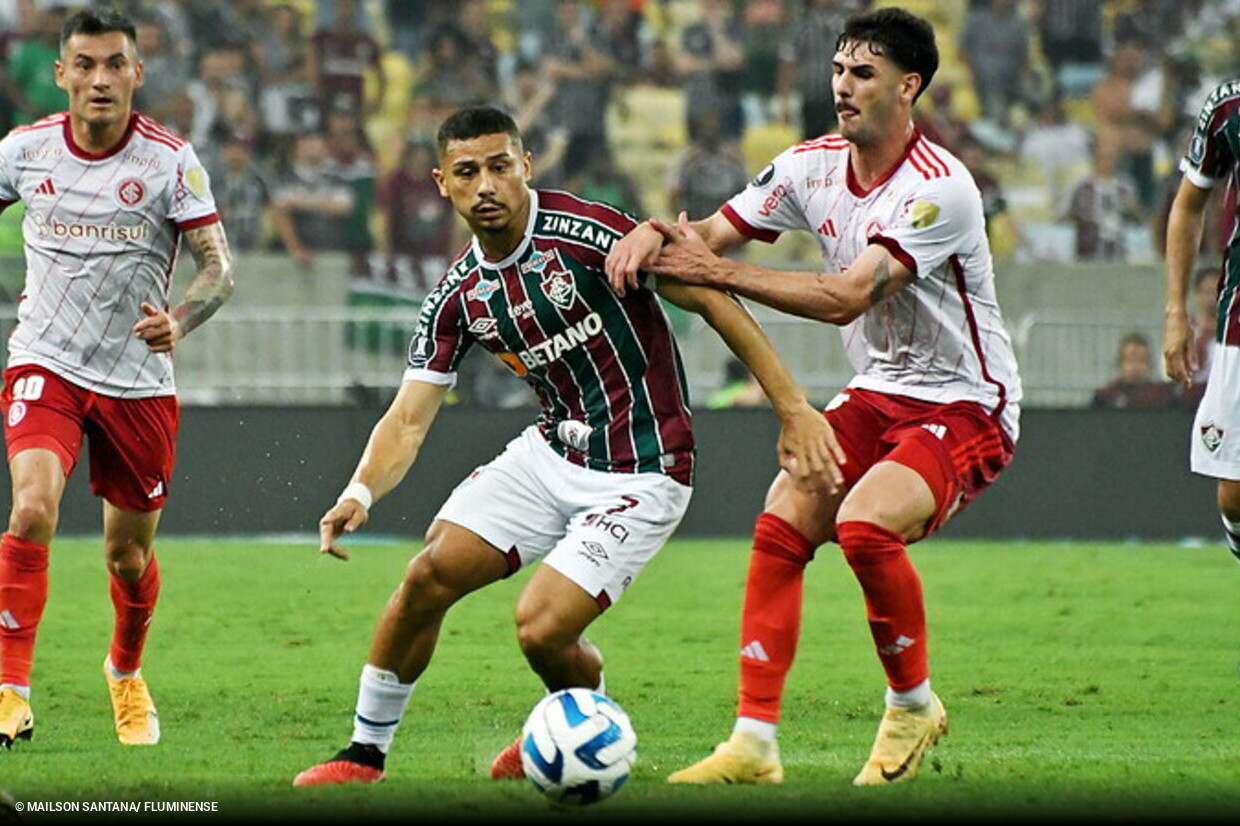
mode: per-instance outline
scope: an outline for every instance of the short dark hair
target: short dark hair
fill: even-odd
[[[939,65],[939,57],[933,28],[927,21],[900,8],[888,7],[849,18],[836,44],[837,53],[848,44],[867,44],[875,54],[883,55],[901,69],[919,75],[922,82],[914,101],[928,88]]]
[[[69,39],[76,34],[99,35],[112,32],[123,32],[131,42],[136,45],[137,34],[134,22],[126,15],[113,9],[104,7],[89,7],[76,12],[65,21],[61,28],[59,45],[62,50]]]
[[[487,106],[474,106],[460,109],[448,117],[440,126],[436,138],[439,156],[444,154],[449,143],[458,140],[467,140],[481,136],[504,133],[509,135],[519,148],[524,142],[519,128],[511,116],[498,108]]]

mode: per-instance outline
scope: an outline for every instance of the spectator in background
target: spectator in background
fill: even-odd
[[[742,13],[745,70],[743,74],[742,99],[745,115],[744,122],[752,126],[766,123],[777,116],[773,108],[779,89],[780,52],[787,25],[787,4],[782,0],[745,0]]]
[[[255,157],[253,142],[238,135],[231,135],[221,146],[217,154],[218,160],[210,175],[218,212],[228,229],[230,245],[235,251],[249,252],[260,250],[264,245],[267,227],[266,215],[271,200],[269,173]]]
[[[745,125],[741,97],[745,72],[744,32],[740,22],[727,0],[699,0],[699,18],[685,26],[681,34],[681,48],[674,56],[674,64],[684,91],[688,132],[691,141],[696,138],[695,130],[702,112],[713,111],[720,113],[720,127],[725,140],[740,141]],[[821,43],[818,48],[828,48]]]
[[[563,166],[568,172],[581,168],[588,162],[597,146],[607,146],[606,114],[616,69],[608,42],[599,28],[591,23],[580,0],[559,0],[556,10],[559,26],[544,42],[542,61],[547,76],[555,86],[555,93],[548,116],[567,130],[568,137]]]
[[[1103,66],[1103,0],[1041,0],[1037,20],[1037,28],[1043,56],[1051,71],[1053,94],[1060,99],[1076,96],[1093,84]]]
[[[1139,223],[1143,215],[1135,189],[1129,179],[1117,170],[1118,150],[1114,133],[1098,133],[1095,140],[1093,169],[1070,186],[1060,213],[1061,219],[1071,223],[1074,231],[1075,258],[1080,261],[1124,261],[1127,255],[1127,231],[1130,226]]]
[[[416,91],[416,95],[427,98],[435,111],[434,119],[439,120],[442,113],[452,111],[459,107],[484,103],[495,93],[495,83],[488,78],[485,64],[476,60],[470,49],[470,40],[455,23],[445,23],[436,27],[429,35],[426,54],[421,71],[422,75]]]
[[[536,63],[519,57],[513,70],[512,97],[507,109],[522,130],[525,147],[535,159],[531,182],[535,188],[560,188],[565,177],[563,161],[568,142],[568,131],[563,125],[544,115],[555,96],[556,87],[539,69]]]
[[[1114,380],[1095,391],[1091,403],[1092,409],[1143,410],[1169,410],[1178,407],[1180,396],[1179,387],[1171,382],[1156,380],[1153,376],[1153,363],[1151,346],[1146,336],[1138,332],[1128,334],[1121,340],[1117,358],[1117,374]]]
[[[317,28],[311,39],[311,74],[319,103],[320,127],[325,124],[333,108],[344,107],[368,117],[376,112],[386,94],[387,79],[382,60],[382,49],[378,42],[367,32],[358,28],[356,0],[335,0],[335,16],[331,24]],[[366,93],[367,71],[373,72],[377,85],[375,96],[369,102]]]
[[[724,141],[720,130],[718,113],[708,112],[700,115],[696,139],[673,159],[668,171],[668,187],[669,205],[674,214],[685,210],[690,220],[699,220],[709,217],[731,197],[742,190],[748,182],[749,175],[736,143]]]
[[[424,141],[409,141],[404,145],[397,167],[384,175],[378,185],[377,204],[381,227],[380,246],[386,254],[389,266],[386,276],[389,283],[415,299],[422,299],[445,271],[453,255],[465,240],[450,203],[440,195],[432,176],[436,161],[434,145]]]
[[[837,122],[832,84],[833,70],[832,61],[834,44],[843,28],[845,16],[853,12],[867,10],[870,3],[857,0],[804,0],[803,12],[793,16],[780,53],[778,89],[785,102],[794,92],[799,101],[799,123],[802,137],[807,140],[834,130]],[[783,114],[785,121],[795,122],[790,111]]]
[[[1050,203],[1060,203],[1072,178],[1082,168],[1092,164],[1092,137],[1088,128],[1079,122],[1068,118],[1065,113],[1062,99],[1053,94],[1045,100],[1035,104],[1030,113],[1031,117],[1024,129],[1018,147],[1018,156],[1033,171],[1041,176],[1037,182],[1048,195]]]
[[[1012,126],[1011,114],[1014,106],[1023,99],[1030,73],[1030,30],[1014,0],[970,0],[958,40],[960,53],[970,69],[973,88],[980,104],[982,117],[1006,131]]]
[[[345,228],[347,219],[354,209],[354,193],[349,185],[333,176],[326,142],[322,134],[314,132],[301,135],[295,140],[292,159],[280,177],[272,193],[271,218],[282,246],[300,266],[307,269],[313,266],[315,252],[344,250],[346,245]]]
[[[490,22],[488,18],[486,0],[460,0],[458,7],[458,25],[463,37],[468,58],[469,80],[473,87],[476,101],[480,103],[493,104],[499,99],[500,75],[500,53],[492,37]]]
[[[29,123],[65,109],[65,93],[57,85],[51,66],[60,60],[60,30],[67,16],[66,5],[51,5],[43,8],[35,15],[36,27],[31,34],[13,49],[3,81],[6,93],[14,104],[17,123]]]
[[[245,60],[243,51],[233,46],[211,46],[200,53],[198,76],[184,87],[194,106],[193,131],[187,135],[210,165],[220,145],[233,135],[239,135],[248,140],[255,140],[261,129],[254,103],[254,95],[245,72]]]
[[[601,0],[599,7],[599,28],[607,43],[616,68],[616,82],[626,85],[644,80],[651,68],[652,55],[650,48],[653,35],[643,13],[629,0]]]
[[[150,112],[161,102],[166,100],[187,87],[191,79],[190,63],[182,52],[173,47],[164,22],[159,16],[150,15],[136,23],[137,48],[145,67],[143,85],[135,90],[135,108],[144,112]]]
[[[1157,188],[1154,175],[1154,151],[1156,142],[1161,138],[1173,113],[1162,108],[1152,111],[1134,103],[1134,94],[1139,79],[1146,69],[1149,49],[1139,41],[1129,40],[1117,43],[1102,77],[1094,88],[1093,101],[1097,112],[1099,141],[1117,147],[1117,168],[1127,174],[1135,187],[1141,208],[1152,213],[1157,195]]]
[[[360,115],[351,109],[341,107],[335,109],[329,114],[324,135],[330,176],[348,186],[352,193],[352,208],[343,220],[341,248],[350,254],[350,273],[356,277],[369,276],[369,257],[374,247],[371,224],[376,199],[377,163],[365,132]]]
[[[318,109],[311,77],[311,48],[301,14],[292,3],[277,3],[266,8],[268,27],[254,43],[253,52],[260,80],[259,107],[264,137],[268,139],[272,153],[288,152],[294,135],[318,128]]]

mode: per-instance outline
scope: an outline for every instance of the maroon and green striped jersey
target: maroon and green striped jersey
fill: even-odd
[[[452,385],[461,359],[475,342],[492,353],[532,387],[542,407],[536,424],[552,448],[574,464],[611,472],[662,472],[684,484],[692,484],[695,451],[687,383],[670,322],[656,294],[646,286],[618,297],[609,286],[602,266],[610,246],[636,225],[635,218],[606,204],[584,200],[562,191],[532,191],[529,224],[517,249],[501,261],[487,261],[476,238],[458,257],[424,302],[410,345],[405,379]],[[589,426],[588,433],[576,425],[560,427],[571,420]],[[566,439],[565,429],[578,432]]]
[[[1211,189],[1219,182],[1229,182],[1232,187],[1240,183],[1240,79],[1233,79],[1215,87],[1202,106],[1187,152],[1179,167],[1189,182],[1203,189]],[[1240,223],[1232,216],[1232,226],[1224,253],[1223,267],[1218,292],[1217,319],[1217,342],[1223,345],[1240,346]]]

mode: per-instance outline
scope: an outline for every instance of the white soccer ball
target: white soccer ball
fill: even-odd
[[[571,688],[548,694],[533,708],[523,728],[521,757],[525,775],[542,794],[556,802],[580,805],[598,802],[610,796],[625,783],[637,758],[637,737],[628,715],[613,699],[586,688]]]

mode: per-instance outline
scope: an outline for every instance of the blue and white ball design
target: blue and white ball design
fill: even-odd
[[[555,802],[580,805],[595,803],[609,797],[625,783],[637,758],[637,737],[627,713],[612,699],[586,688],[571,688],[548,694],[532,710],[523,728],[521,758],[526,776],[541,793]]]

